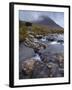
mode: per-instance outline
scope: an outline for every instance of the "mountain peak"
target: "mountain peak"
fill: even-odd
[[[50,17],[46,16],[39,16],[38,20],[32,21],[32,23],[43,25],[49,26],[47,27],[50,29],[63,29],[63,28],[54,22]]]

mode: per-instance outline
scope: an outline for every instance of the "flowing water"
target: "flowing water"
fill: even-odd
[[[52,41],[49,41],[45,38],[47,37],[44,37],[39,40],[38,41],[47,45],[47,48],[45,50],[41,50],[41,52],[45,52],[56,53],[64,53],[64,35],[61,35],[61,34],[57,36],[56,40]],[[27,48],[29,47],[24,46],[23,42],[19,47],[19,58],[20,60],[31,57],[32,58],[36,60],[37,58],[37,60],[41,60],[39,55],[36,53],[33,52],[35,51],[31,48]],[[36,42],[37,42],[36,38],[35,41]],[[61,42],[62,39],[63,42]],[[58,42],[58,40],[59,40],[59,41]]]

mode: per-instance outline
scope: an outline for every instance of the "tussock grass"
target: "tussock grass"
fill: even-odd
[[[50,30],[52,29],[50,29],[46,26],[41,25],[37,24],[32,24],[32,28],[33,36],[40,35],[45,35],[43,36],[50,34],[56,34],[54,33],[60,34],[64,33],[64,30],[62,28],[61,30],[55,29]],[[25,23],[20,22],[19,25],[19,41],[21,42],[25,40],[25,38],[29,36],[29,32],[28,34],[29,30],[29,27],[25,25]]]

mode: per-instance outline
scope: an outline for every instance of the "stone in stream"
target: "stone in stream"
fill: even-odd
[[[58,62],[58,64],[60,68],[64,68],[64,55],[62,54],[56,54],[56,59],[55,57],[57,64]]]
[[[63,78],[64,75],[64,68],[59,68],[59,72]]]
[[[42,35],[35,35],[35,38],[40,39],[44,36]]]
[[[60,65],[62,63],[64,63],[64,58],[63,54],[59,53],[60,54],[54,53],[44,52],[46,53],[40,53],[40,57],[42,61],[48,63],[48,62],[52,62],[56,63]]]
[[[50,53],[44,53],[40,55],[41,58],[44,63],[48,66],[49,70],[49,76],[47,77],[63,77],[64,75],[64,58],[63,54],[58,53],[60,54],[54,53],[56,54]]]
[[[49,35],[45,38],[49,41],[56,41],[57,39],[57,34],[51,34]]]
[[[26,38],[24,42],[26,46],[34,49],[39,49],[39,50],[43,48],[44,50],[46,48],[46,44],[42,43],[40,43],[36,38],[28,37],[30,38]]]
[[[22,71],[24,71],[27,75],[31,75],[32,73],[33,68],[34,66],[35,60],[31,59],[27,59],[23,61],[22,64]]]
[[[57,40],[58,43],[63,44],[64,42],[64,40]]]
[[[46,64],[45,64],[42,62],[36,61],[34,65],[33,74],[32,73],[32,78],[47,78],[49,73],[49,69]]]
[[[56,57],[53,53],[45,52],[43,54],[42,52],[40,56],[42,61],[47,63],[50,62],[56,62],[55,57]]]
[[[58,64],[56,60],[56,62],[51,60],[48,61],[48,58],[47,61],[42,61],[36,60],[32,58],[28,58],[30,59],[23,60],[21,63],[20,76],[21,80],[23,78],[41,78],[54,77],[63,77],[64,75],[64,68],[59,65],[61,62],[62,64],[61,60],[59,64]]]
[[[50,71],[49,76],[50,77],[57,77],[59,74],[59,66],[56,64],[51,62],[50,61],[47,65]]]
[[[25,60],[21,63],[21,65],[20,74],[21,78],[44,78],[48,77],[49,71],[49,70],[46,64],[45,65],[42,61],[31,59],[27,59]]]

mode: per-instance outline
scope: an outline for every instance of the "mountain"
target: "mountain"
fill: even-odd
[[[54,22],[50,17],[46,16],[41,16],[37,19],[39,20],[32,21],[32,23],[37,24],[43,25],[48,27],[49,29],[53,30],[57,29],[55,30],[62,30],[63,28]]]

